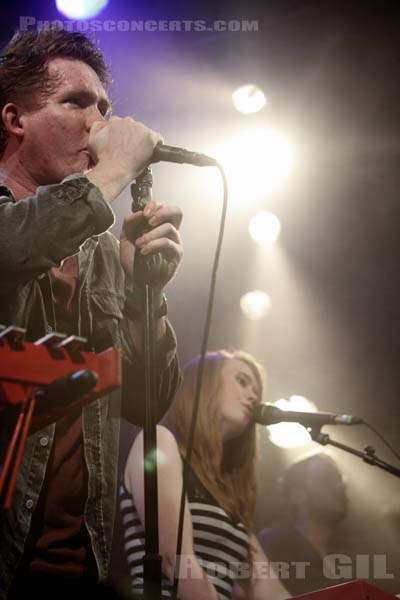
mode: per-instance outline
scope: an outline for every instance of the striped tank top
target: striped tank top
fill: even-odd
[[[193,527],[194,551],[199,564],[207,574],[218,594],[220,600],[231,599],[234,578],[247,568],[249,544],[249,537],[243,524],[235,522],[217,503],[191,470],[188,479],[187,494]],[[122,481],[120,487],[120,506],[123,523],[124,535],[124,547],[127,559],[132,593],[138,595],[143,594],[143,570],[142,561],[145,549],[145,534],[132,498]],[[162,598],[170,598],[172,594],[172,585],[163,574],[162,585]],[[187,566],[187,572],[190,577],[190,560],[185,564],[185,557],[181,557],[181,568]]]

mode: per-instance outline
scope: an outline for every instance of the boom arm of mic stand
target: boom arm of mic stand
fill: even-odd
[[[399,469],[377,457],[374,448],[367,446],[363,452],[331,439],[328,434],[321,432],[319,428],[308,428],[311,438],[318,443],[325,446],[329,444],[335,447],[348,452],[362,459],[363,461],[372,466],[377,466],[395,476],[400,477],[400,469]]]

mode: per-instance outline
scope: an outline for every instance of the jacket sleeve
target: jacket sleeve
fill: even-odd
[[[1,291],[6,293],[17,285],[31,280],[55,266],[60,266],[62,260],[77,253],[81,245],[90,237],[105,232],[114,222],[114,215],[109,205],[104,199],[100,191],[83,175],[69,177],[59,184],[39,187],[35,196],[27,197],[16,202],[4,197],[0,200],[0,263]]]

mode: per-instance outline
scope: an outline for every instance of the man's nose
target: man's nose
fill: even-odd
[[[100,121],[101,122],[105,122],[106,120],[105,116],[103,115],[97,107],[94,107],[89,110],[87,115],[86,118],[86,126],[88,131],[90,131],[91,127],[93,126],[94,122]]]

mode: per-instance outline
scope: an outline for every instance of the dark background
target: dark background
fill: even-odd
[[[326,1],[204,2],[196,6],[183,2],[154,2],[150,5],[112,0],[99,19],[258,19],[258,33],[101,33],[96,37],[109,60],[114,77],[114,114],[129,114],[163,133],[167,143],[203,150],[211,139],[252,123],[282,128],[296,146],[295,168],[287,183],[276,193],[262,198],[243,198],[239,208],[230,208],[220,268],[209,348],[242,348],[255,354],[268,368],[268,386],[265,402],[300,393],[314,402],[319,409],[358,414],[373,425],[399,450],[400,399],[399,358],[400,308],[399,263],[400,53],[398,2],[373,1],[341,2]],[[179,341],[179,354],[183,363],[199,352],[212,262],[220,213],[221,195],[218,177],[208,171],[179,166],[155,165],[155,196],[183,207],[185,215],[182,231],[186,254],[180,271],[168,290],[169,310]],[[376,580],[376,584],[389,591],[400,593],[398,538],[400,529],[399,482],[392,476],[339,450],[334,454],[347,479],[350,498],[350,515],[338,532],[341,548],[365,554],[388,553],[389,566],[397,572],[397,580]],[[273,521],[277,509],[276,482],[288,462],[314,445],[288,452],[274,447],[262,429],[256,530]],[[282,224],[277,257],[260,255],[247,233],[248,219],[261,207],[276,213]],[[234,111],[229,95],[237,85],[253,81],[265,89],[270,105],[259,114],[246,118]],[[49,2],[3,4],[0,31],[3,41],[11,35],[21,15],[59,19]],[[262,321],[248,322],[239,310],[240,295],[252,288],[264,289],[272,296],[272,312]],[[372,443],[382,458],[399,465],[373,433],[363,428],[324,428],[333,438],[360,449]],[[116,233],[131,201],[124,195],[115,206],[117,216]],[[204,195],[205,182],[215,185],[211,196]],[[125,430],[124,447],[129,446],[131,431]]]

